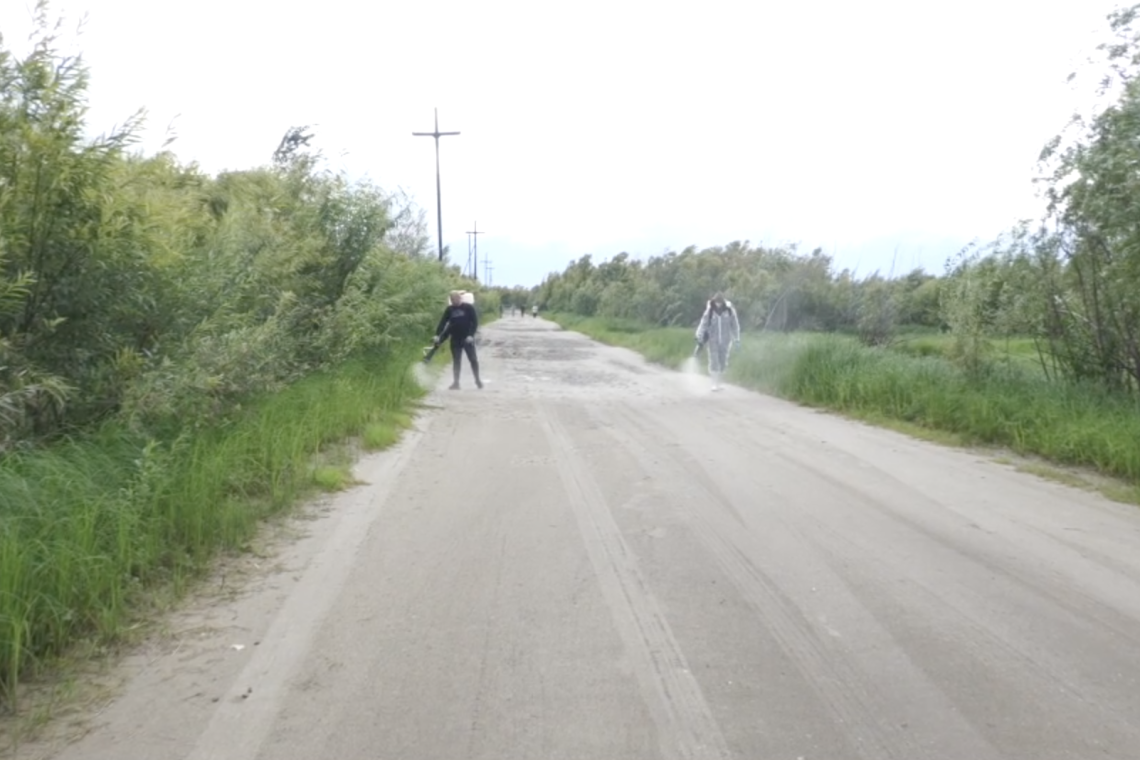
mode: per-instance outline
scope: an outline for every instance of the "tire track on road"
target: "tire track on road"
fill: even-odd
[[[1018,522],[994,509],[985,517],[1004,530],[996,539],[988,533],[967,539],[951,530],[946,519],[966,522],[970,520],[938,495],[933,495],[886,470],[879,469],[872,484],[855,485],[850,476],[853,468],[874,466],[855,461],[852,453],[839,449],[827,460],[832,466],[823,468],[804,445],[767,446],[762,439],[743,433],[740,427],[741,415],[718,409],[713,416],[724,423],[722,435],[738,442],[742,446],[764,446],[765,453],[803,472],[804,476],[821,480],[842,491],[869,509],[971,562],[1022,587],[1025,593],[1049,602],[1069,612],[1074,618],[1091,620],[1134,646],[1140,646],[1140,633],[1133,618],[1123,611],[1134,607],[1127,592],[1107,596],[1109,590],[1119,588],[1119,580],[1133,581],[1134,575],[1113,564],[1086,547],[1068,546],[1054,536],[1029,524]],[[1058,592],[1055,584],[1043,583],[1041,567],[1066,553],[1087,563],[1085,571],[1097,577],[1096,594],[1089,591],[1088,585],[1071,580],[1067,586],[1068,596]],[[1019,530],[1036,538],[1027,548],[1039,564],[1036,568],[1021,567],[997,548]],[[908,492],[915,501],[929,501],[939,509],[929,512],[927,521],[920,520],[914,511],[905,511],[893,506],[888,496],[892,489]],[[755,425],[763,425],[763,421],[753,420]]]
[[[944,637],[956,636],[960,646],[992,677],[1013,684],[1036,678],[1038,685],[1027,687],[1024,702],[1045,710],[1044,694],[1063,695],[1066,713],[1081,711],[1100,719],[1109,714],[1117,720],[1114,737],[1120,747],[1135,743],[1134,703],[1111,691],[1118,680],[1127,677],[1110,667],[1093,668],[1086,659],[1070,658],[1064,649],[1072,645],[1052,631],[1081,631],[1076,641],[1095,641],[1094,648],[1126,650],[1138,642],[1135,618],[1075,584],[1067,588],[1080,603],[1045,582],[1043,570],[1019,567],[1016,557],[998,550],[998,542],[1010,541],[1009,532],[1023,526],[1003,516],[987,516],[1011,526],[994,539],[985,531],[974,538],[975,544],[945,528],[925,524],[914,514],[901,511],[883,480],[913,500],[929,502],[935,511],[955,512],[939,498],[885,472],[870,488],[855,487],[851,481],[859,466],[847,451],[837,471],[831,472],[806,456],[807,446],[794,453],[765,446],[765,438],[748,435],[740,424],[741,416],[719,410],[712,418],[723,423],[717,434],[737,449],[756,447],[844,498],[894,532],[898,540],[872,541],[864,531],[853,531],[831,523],[809,504],[794,513],[806,526],[787,526],[805,538],[810,535],[826,552],[822,559],[841,573],[855,595],[905,577],[890,599],[868,597],[866,603],[891,619],[921,600],[931,608],[951,612],[937,627]],[[949,566],[949,557],[971,564],[981,572],[957,573],[951,578],[940,578],[928,571],[922,572],[898,546],[913,546],[908,534],[931,543],[925,555],[939,557]],[[993,613],[995,600],[1006,599],[1003,610],[1033,610],[1038,630],[1021,631],[1025,619]],[[645,417],[644,422],[659,435],[672,435],[667,426]],[[703,466],[694,460],[689,466],[704,472]],[[1104,727],[1101,740],[1110,732]]]
[[[277,716],[294,674],[311,648],[314,635],[350,575],[356,556],[392,487],[429,429],[433,416],[424,416],[417,429],[408,431],[396,447],[362,461],[377,468],[367,473],[369,485],[341,497],[346,503],[335,532],[305,571],[260,641],[252,657],[221,699],[208,725],[197,741],[186,760],[249,760],[258,756]]]
[[[592,410],[599,420],[606,419],[605,431],[648,472],[653,473],[691,516],[695,532],[745,599],[751,604],[818,697],[839,722],[862,757],[870,759],[948,757],[945,746],[931,746],[929,738],[951,739],[955,752],[975,760],[1001,757],[997,750],[957,713],[941,691],[917,669],[866,609],[843,599],[843,592],[820,593],[836,602],[829,606],[857,622],[861,634],[859,644],[866,651],[876,651],[875,661],[883,666],[877,677],[852,662],[846,649],[818,633],[825,630],[829,638],[837,635],[825,621],[810,620],[777,580],[769,576],[750,560],[745,529],[736,522],[737,510],[726,497],[691,474],[692,465],[670,451],[645,427],[653,424],[622,404]],[[906,727],[890,722],[898,701],[885,692],[883,678],[890,678],[895,688],[905,686],[909,694]],[[813,573],[831,573],[830,567],[803,554],[803,562]],[[808,545],[795,530],[782,525],[801,546]],[[698,504],[716,505],[720,516],[713,510],[696,508]]]
[[[723,760],[731,756],[722,733],[660,607],[639,568],[635,557],[626,543],[601,492],[555,412],[536,402],[540,424],[547,436],[561,478],[581,530],[584,544],[607,602],[657,726],[662,758],[690,760]]]

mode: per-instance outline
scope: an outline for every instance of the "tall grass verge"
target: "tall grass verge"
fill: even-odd
[[[11,455],[0,461],[0,702],[16,712],[19,682],[79,640],[113,643],[142,608],[149,594],[159,587],[178,593],[221,551],[243,547],[263,517],[280,512],[316,488],[328,487],[314,461],[323,447],[351,436],[365,436],[368,448],[384,447],[397,441],[396,430],[409,424],[408,412],[424,392],[407,370],[418,355],[413,348],[350,361],[337,368],[306,377],[279,393],[253,401],[221,427],[158,441],[141,439],[120,425],[108,425],[94,433],[46,450]]]
[[[740,385],[810,405],[832,409],[870,420],[895,420],[931,430],[954,433],[966,442],[1004,446],[1021,454],[1038,456],[1058,464],[1083,466],[1140,486],[1140,405],[1137,400],[1093,386],[1048,380],[1027,362],[996,361],[983,372],[968,374],[939,354],[921,355],[864,346],[852,337],[830,334],[794,333],[746,334],[741,351],[733,355],[727,377]],[[664,365],[673,366],[692,353],[693,331],[682,328],[655,328],[600,318],[583,318],[558,314],[549,317],[568,329],[576,330],[609,344],[629,347]]]
[[[651,328],[634,320],[604,317],[582,317],[578,315],[562,313],[553,313],[542,315],[566,329],[577,331],[608,344],[632,349],[640,353],[649,361],[674,368],[678,362],[691,355],[695,345],[693,329],[677,327]]]

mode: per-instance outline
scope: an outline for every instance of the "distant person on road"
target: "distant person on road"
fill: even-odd
[[[532,306],[532,317],[537,319],[537,315],[538,309],[537,305],[533,305],[535,306]]]
[[[463,352],[467,355],[477,387],[481,389],[483,385],[479,373],[479,366],[474,339],[478,326],[478,318],[473,303],[473,295],[459,290],[453,290],[449,296],[449,304],[445,309],[432,342],[437,346],[445,339],[449,339],[453,366],[453,382],[449,389],[458,391]]]
[[[727,368],[730,349],[734,344],[738,349],[740,345],[740,327],[736,310],[723,294],[718,292],[708,301],[696,331],[696,339],[699,346],[706,347],[708,354],[708,367],[713,391],[721,390],[721,379]]]

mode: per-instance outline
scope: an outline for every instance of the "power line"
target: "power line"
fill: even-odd
[[[473,278],[478,282],[478,266],[477,243],[477,235],[481,234],[485,234],[484,231],[477,231],[477,221],[474,225],[475,229],[472,231],[468,231],[468,234],[474,237],[474,259]]]
[[[439,156],[439,138],[443,136],[455,136],[461,134],[458,132],[440,132],[438,126],[438,108],[434,109],[435,115],[435,124],[434,131],[430,133],[424,132],[412,132],[413,136],[432,136],[435,140],[436,170],[437,188],[437,227],[439,258],[441,262],[443,258],[442,232],[441,192],[440,183]]]

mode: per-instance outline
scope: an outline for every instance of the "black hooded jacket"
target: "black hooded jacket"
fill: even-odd
[[[449,304],[444,311],[436,331],[441,340],[445,337],[449,337],[454,341],[461,341],[476,334],[478,326],[478,317],[473,305],[466,303],[462,303],[455,305]]]

